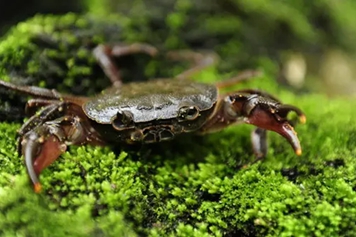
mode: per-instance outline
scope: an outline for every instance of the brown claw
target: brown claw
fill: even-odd
[[[299,121],[301,124],[305,124],[306,122],[306,116],[304,114],[300,114],[302,115],[299,115]]]
[[[22,141],[22,152],[24,156],[26,168],[31,181],[35,192],[38,193],[41,191],[41,185],[39,179],[39,175],[41,171],[54,162],[66,149],[66,145],[61,143],[58,138],[54,135],[49,135],[48,137],[40,136],[33,132],[26,136]]]
[[[278,133],[284,137],[290,143],[294,150],[297,155],[302,155],[302,149],[299,140],[295,131],[293,127],[287,119],[278,115],[275,111],[271,110],[266,110],[262,108],[258,107],[253,110],[248,118],[246,118],[246,123],[252,124],[260,128],[273,131]],[[299,119],[302,123],[306,121],[305,115],[298,111]]]
[[[300,156],[302,154],[302,150],[297,134],[292,126],[287,122],[286,122],[281,125],[281,131],[278,131],[278,129],[274,130],[275,131],[282,135],[282,136],[286,138],[293,148],[296,154],[296,155]]]

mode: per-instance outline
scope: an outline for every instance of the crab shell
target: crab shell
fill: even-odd
[[[84,112],[88,118],[99,124],[96,128],[102,133],[113,128],[121,133],[116,133],[116,136],[109,136],[110,140],[117,141],[118,137],[125,142],[130,143],[138,142],[149,143],[158,142],[172,139],[176,134],[198,130],[208,119],[213,114],[218,98],[218,88],[214,85],[194,82],[190,81],[161,79],[149,82],[133,83],[124,84],[121,88],[109,88],[99,95],[86,101],[82,107]],[[112,127],[104,126],[100,125],[112,125]]]

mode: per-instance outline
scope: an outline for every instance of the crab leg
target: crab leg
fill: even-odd
[[[105,45],[101,44],[94,48],[93,54],[98,63],[102,68],[107,76],[115,87],[121,87],[123,82],[118,68],[115,64],[112,59],[113,56],[118,57],[126,55],[139,53],[143,53],[147,54],[151,56],[155,56],[158,52],[156,48],[148,44],[135,43],[131,45],[122,45],[118,44],[114,45]],[[216,64],[218,60],[218,56],[214,52],[205,53],[201,53],[188,50],[177,50],[173,51],[169,51],[166,55],[169,60],[190,61],[195,65],[193,67],[183,72],[174,78],[183,79],[191,77],[192,75],[209,66]]]
[[[129,45],[118,45],[120,44],[112,45],[102,45],[104,44],[99,45],[93,50],[93,54],[98,63],[102,68],[107,76],[115,87],[121,87],[122,83],[122,78],[120,77],[120,73],[118,67],[114,63],[112,59],[113,56],[118,57],[126,55],[140,53],[144,53],[153,56],[157,55],[157,49],[149,44],[137,43]]]
[[[256,157],[256,161],[264,158],[267,153],[267,132],[265,129],[259,128],[255,128],[251,133],[251,140],[254,152]]]
[[[45,105],[44,101],[48,100],[49,101],[65,101],[74,103],[80,105],[85,101],[87,100],[87,97],[75,96],[64,94],[62,94],[57,91],[53,89],[47,89],[39,87],[33,86],[23,86],[15,85],[11,83],[0,80],[0,88],[4,88],[5,89],[14,91],[23,94],[31,96],[36,97],[32,102],[36,101],[38,102],[42,101],[42,102],[38,104],[42,104]],[[29,106],[31,106],[31,100],[28,105]]]
[[[217,64],[219,60],[219,59],[218,55],[212,52],[201,53],[193,51],[187,50],[173,50],[175,51],[170,51],[166,54],[167,58],[171,60],[188,61],[192,62],[194,66],[191,68],[183,72],[176,76],[175,77],[175,78],[180,79],[185,79],[189,78],[195,74],[196,73],[207,67]]]
[[[39,87],[31,86],[23,86],[15,85],[11,83],[0,80],[0,87],[3,88],[32,96],[41,97],[39,98],[56,99],[60,99],[61,97],[60,93],[58,93],[55,89],[51,90]]]
[[[56,104],[60,103],[60,102],[56,100],[40,99],[30,99],[26,104],[25,111],[28,116],[33,116],[38,110],[41,107],[47,106],[52,104]]]
[[[42,126],[43,123],[51,116],[58,114],[58,108],[62,105],[58,102],[54,104],[49,105],[41,110],[39,114],[35,116],[33,116],[23,124],[23,125],[18,132],[19,140],[22,141],[25,134],[26,134],[37,127]],[[22,149],[21,142],[18,142],[18,146],[17,149],[20,156],[22,153]]]
[[[262,72],[261,72],[257,70],[247,70],[240,72],[237,76],[215,83],[215,85],[220,89],[226,88],[232,86],[234,86],[241,82],[254,78],[254,77],[262,75]]]
[[[269,101],[270,99],[276,102],[281,103],[281,101],[276,97],[267,92],[256,89],[243,89],[238,91],[239,94],[243,94],[248,96],[249,95],[254,95],[252,94],[259,95],[268,99]],[[298,110],[300,111],[299,108]],[[296,108],[295,106],[294,108]]]

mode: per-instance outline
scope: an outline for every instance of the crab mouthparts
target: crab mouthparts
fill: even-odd
[[[251,115],[246,121],[248,123],[264,129],[276,132],[285,138],[286,138],[294,150],[295,154],[299,156],[302,154],[302,150],[299,139],[298,140],[297,134],[294,129],[290,124],[288,121],[277,121],[275,117],[269,113],[263,110],[255,110]]]

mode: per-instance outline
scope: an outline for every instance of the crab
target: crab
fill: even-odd
[[[305,123],[305,114],[298,108],[291,105],[282,104],[277,98],[263,91],[251,89],[246,89],[225,93],[219,93],[222,89],[258,75],[258,71],[248,70],[240,74],[236,77],[213,84],[202,83],[187,79],[191,74],[214,61],[214,56],[190,52],[169,54],[173,57],[188,58],[197,63],[194,67],[180,74],[173,79],[159,79],[143,82],[122,83],[119,69],[113,62],[113,57],[134,53],[146,53],[153,56],[158,52],[153,46],[138,43],[130,45],[99,45],[93,51],[96,58],[113,85],[95,97],[83,97],[60,93],[54,90],[31,86],[21,86],[0,80],[0,87],[33,97],[26,103],[26,111],[30,117],[18,131],[18,153],[23,156],[28,175],[35,192],[39,193],[41,189],[40,172],[51,164],[66,151],[69,145],[80,145],[135,144],[139,143],[146,144],[170,140],[183,133],[192,133],[203,134],[218,131],[228,126],[243,123],[251,124],[257,127],[251,134],[253,149],[257,159],[265,158],[267,150],[266,131],[270,130],[278,133],[288,141],[298,156],[302,153],[300,142],[293,127],[293,122],[286,117],[291,112],[296,112],[300,122]]]

